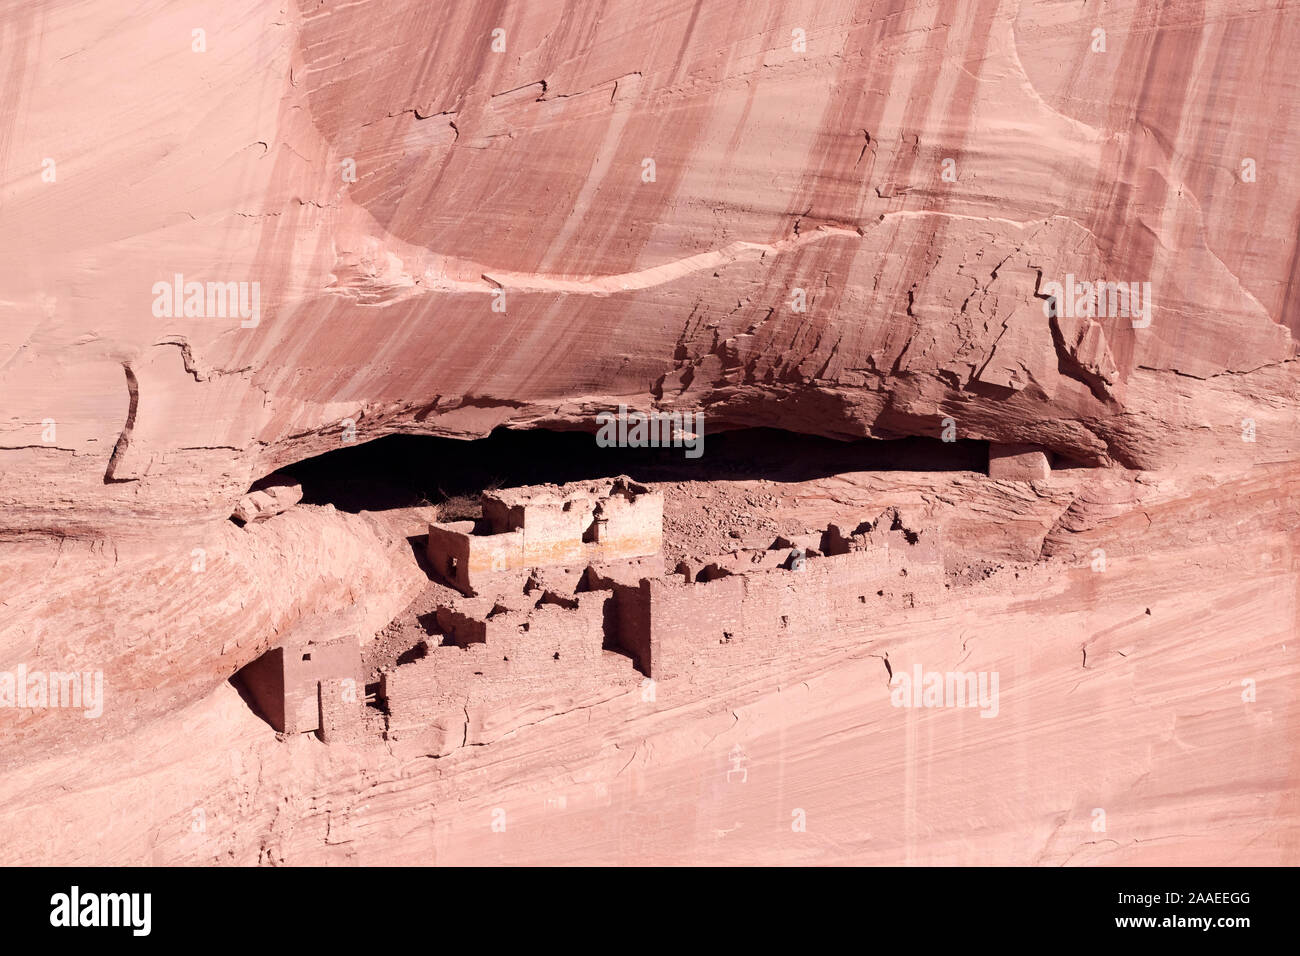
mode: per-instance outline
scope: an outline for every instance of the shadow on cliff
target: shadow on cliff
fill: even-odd
[[[923,438],[841,441],[760,427],[707,435],[702,456],[688,459],[681,448],[633,448],[599,447],[591,433],[497,429],[487,438],[468,441],[426,436],[396,435],[335,450],[280,469],[302,482],[306,504],[332,504],[342,511],[379,511],[428,503],[452,504],[474,497],[484,489],[582,480],[626,474],[640,481],[668,482],[765,479],[780,482],[798,482],[856,471],[987,471],[987,443],[976,441],[945,442]]]

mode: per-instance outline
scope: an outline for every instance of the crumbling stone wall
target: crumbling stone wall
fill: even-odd
[[[638,492],[615,489],[608,497],[597,503],[592,519],[596,524],[597,538],[588,543],[583,560],[604,561],[658,554],[662,545],[663,503],[662,495],[645,490]]]
[[[465,594],[474,595],[491,581],[491,575],[526,569],[628,559],[658,554],[662,544],[662,494],[624,478],[609,481],[483,493],[481,522],[434,523],[429,526],[427,553],[433,569],[441,578]]]
[[[353,634],[337,638],[300,639],[272,649],[240,671],[238,681],[251,696],[258,709],[277,731],[284,733],[304,733],[324,728],[340,735],[347,727],[360,722],[363,699],[359,638]]]
[[[936,542],[928,538],[910,544],[904,532],[880,532],[876,538],[881,544],[835,555],[809,556],[800,572],[775,565],[780,552],[760,555],[757,571],[745,568],[743,563],[712,564],[712,579],[671,576],[647,581],[649,627],[631,632],[626,650],[646,666],[647,675],[662,679],[679,675],[730,644],[743,644],[746,655],[794,653],[832,628],[870,625],[872,611],[885,607],[912,606],[937,599],[944,589],[941,555]],[[629,602],[625,619],[633,620],[635,612]]]
[[[581,575],[572,567],[530,573],[524,587],[494,591],[497,596],[457,600],[439,608],[435,618],[445,640],[420,659],[385,672],[380,691],[388,707],[389,739],[414,738],[427,752],[444,754],[483,729],[483,719],[505,727],[509,720],[541,712],[560,686],[587,693],[611,676],[610,666],[660,679],[683,675],[718,654],[778,659],[807,652],[829,630],[847,627],[869,628],[879,611],[933,602],[945,591],[942,550],[934,534],[907,528],[897,511],[889,510],[875,520],[851,526],[831,525],[825,532],[776,541],[767,550],[748,550],[679,564],[674,574],[664,576],[661,557],[588,565]],[[638,541],[645,513],[616,504],[622,495],[612,495],[588,513],[595,519],[606,512],[615,534]],[[508,499],[491,504],[492,522],[527,522],[533,513],[525,506],[522,517]],[[568,511],[550,502],[539,528],[560,528]],[[568,498],[569,511],[588,514],[575,498]],[[490,538],[523,533],[517,527]]]
[[[467,717],[466,704],[497,692],[525,698],[531,693],[542,694],[557,683],[557,676],[597,684],[605,678],[596,671],[603,652],[607,603],[613,599],[609,591],[582,592],[559,603],[544,602],[524,609],[507,610],[476,620],[461,612],[440,608],[437,615],[440,626],[445,622],[455,643],[431,645],[424,657],[384,671],[379,692],[387,709],[390,736],[424,735],[432,728],[436,735],[462,727]]]

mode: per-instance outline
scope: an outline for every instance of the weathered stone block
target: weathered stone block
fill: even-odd
[[[1000,480],[1021,481],[1044,480],[1050,477],[1050,462],[1046,452],[1034,445],[1018,444],[989,444],[989,477]]]

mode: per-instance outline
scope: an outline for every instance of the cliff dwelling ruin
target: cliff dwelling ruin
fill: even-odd
[[[41,865],[915,864],[1295,864],[1300,853],[1300,597],[1300,237],[1294,169],[1300,3],[607,2],[370,0],[124,5],[23,0],[5,5],[0,398],[0,860]],[[982,707],[930,705],[934,674]]]
[[[393,622],[378,637],[316,617],[240,672],[236,682],[274,730],[283,734],[313,732],[326,741],[381,737],[402,752],[445,755],[473,738],[470,726],[503,702],[525,711],[558,694],[583,694],[687,675],[728,653],[789,659],[811,648],[828,627],[868,632],[882,610],[903,611],[935,602],[953,582],[938,529],[904,517],[897,507],[828,522],[819,529],[787,533],[776,530],[737,537],[676,534],[666,550],[664,488],[687,476],[790,480],[865,468],[963,474],[1004,482],[1040,482],[1050,478],[1049,455],[1034,446],[924,440],[846,442],[776,431],[744,429],[713,436],[706,460],[685,462],[629,449],[594,448],[589,434],[502,431],[473,442],[400,436],[329,453],[260,480],[241,501],[237,516],[250,526],[302,503],[403,517],[413,555],[430,582],[415,613]],[[577,472],[609,475],[554,484],[513,484],[520,478]],[[613,472],[621,465],[636,467],[650,482]]]
[[[306,636],[312,628],[297,627],[293,640],[269,650],[260,658],[244,667],[233,679],[247,694],[253,707],[280,733],[291,734],[314,732],[325,742],[356,735],[362,717],[360,636],[354,629],[338,634],[338,625],[319,620],[314,627],[315,636]]]
[[[682,676],[738,653],[774,659],[804,654],[828,627],[867,628],[882,609],[911,609],[935,600],[948,587],[939,532],[906,525],[897,508],[799,535],[770,534],[731,543],[724,552],[664,555],[664,494],[624,474],[607,478],[481,491],[469,517],[427,521],[424,534],[409,536],[430,582],[417,617],[378,642],[327,619],[310,621],[311,638],[298,636],[245,667],[236,680],[277,733],[316,732],[323,740],[356,740],[359,732],[382,737],[400,753],[444,755],[472,740],[474,725],[503,702],[524,711],[558,695],[589,694]],[[926,462],[935,450],[924,446],[898,452]],[[308,467],[304,472],[308,487],[325,487],[321,474]],[[417,506],[390,512],[424,515],[441,511]],[[357,473],[343,469],[346,485],[356,491]],[[343,704],[340,695],[348,687],[365,689]],[[963,446],[957,461],[974,462],[976,453]],[[455,506],[466,511],[466,495]]]

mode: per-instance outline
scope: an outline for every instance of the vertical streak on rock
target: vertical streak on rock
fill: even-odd
[[[129,363],[124,362],[123,367],[126,378],[129,396],[128,410],[124,426],[110,458],[103,480],[105,484],[121,481],[136,480],[131,478],[119,479],[115,477],[115,472],[129,447],[138,407],[138,381]]]

